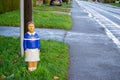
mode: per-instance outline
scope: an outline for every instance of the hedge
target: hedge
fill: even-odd
[[[19,9],[20,5],[20,0],[0,0],[0,13],[2,13],[15,10],[18,9]]]

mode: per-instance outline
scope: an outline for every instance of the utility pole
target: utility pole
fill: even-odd
[[[24,33],[28,32],[27,31],[27,23],[30,21],[32,21],[32,0],[20,0],[20,17],[21,15],[20,21],[20,25],[21,23],[20,28],[20,46],[21,50],[20,48],[20,53],[23,58],[24,55],[24,51],[23,47]]]
[[[21,15],[20,20],[20,53],[23,58],[24,55],[23,42],[24,36],[24,0],[20,0],[20,17]]]
[[[30,21],[32,21],[32,0],[24,0],[24,33],[28,32],[27,31],[27,23]]]

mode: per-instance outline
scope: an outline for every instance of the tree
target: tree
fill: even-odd
[[[32,0],[24,0],[24,33],[28,32],[27,31],[27,23],[31,21],[32,21]]]

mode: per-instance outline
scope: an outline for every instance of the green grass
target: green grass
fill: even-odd
[[[34,11],[38,10],[39,11],[53,11],[66,12],[70,12],[71,5],[72,3],[71,2],[67,4],[66,3],[62,3],[62,6],[55,6],[43,5],[34,7]]]
[[[35,24],[36,27],[41,28],[50,28],[63,29],[67,30],[71,29],[72,21],[70,16],[66,14],[59,14],[51,12],[34,12],[34,17],[33,17]],[[0,17],[0,25],[9,26],[19,26],[20,25],[19,21],[20,23],[19,11],[11,11],[13,12],[8,12],[4,14],[1,14]]]
[[[50,28],[63,29],[67,30],[71,29],[72,24],[72,20],[70,15],[66,14],[57,13],[54,11],[61,12],[68,12],[70,11],[69,7],[70,9],[70,4],[66,5],[64,2],[63,6],[51,6],[45,5],[34,7],[33,14],[33,19],[35,23],[35,26],[39,28]],[[3,26],[20,26],[20,15],[19,17],[20,13],[18,9],[17,11],[13,11],[4,13],[5,14],[0,14],[0,25]]]
[[[41,60],[38,64],[38,66],[37,70],[33,72],[29,72],[27,69],[27,63],[25,62],[23,57],[20,57],[19,53],[20,49],[19,45],[20,43],[19,38],[13,37],[6,37],[0,36],[0,80],[1,80],[2,77],[6,77],[6,80],[52,80],[54,76],[58,76],[59,78],[59,80],[66,80],[68,75],[67,76],[68,64],[68,58],[69,58],[67,45],[61,42],[54,41],[50,40],[44,41],[46,40],[41,40]],[[11,74],[12,76],[13,77],[9,78]]]
[[[19,17],[20,13],[17,9],[17,11],[13,11],[4,13],[5,14],[0,14],[0,25],[3,26],[19,26],[20,24],[20,15]]]
[[[42,12],[38,13],[34,13],[35,15],[34,16],[34,20],[36,27],[39,27],[40,24],[40,27],[47,28],[56,28],[68,30],[70,29],[72,24],[71,17],[69,15],[65,14],[58,14],[51,12]]]
[[[120,3],[108,3],[111,5],[115,6],[120,7]]]

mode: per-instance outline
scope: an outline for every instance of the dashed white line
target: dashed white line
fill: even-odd
[[[120,41],[112,34],[110,30],[107,30],[109,29],[105,26],[109,24],[110,27],[113,27],[111,26],[118,28],[120,28],[120,26],[117,24],[113,22],[104,16],[100,14],[94,10],[88,7],[89,6],[85,6],[81,3],[79,2],[81,1],[76,0],[77,3],[85,9],[86,9],[86,11],[89,15],[88,16],[92,17],[104,28],[106,33],[109,38],[113,40],[113,42],[118,46],[116,47],[120,48]],[[101,21],[104,20],[106,23],[105,24]],[[114,15],[116,18],[120,18],[118,17]]]

